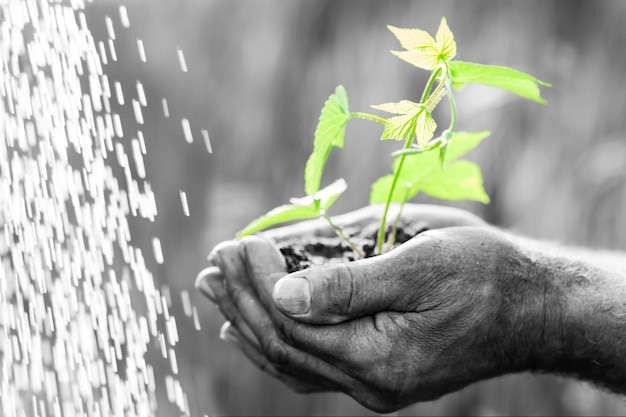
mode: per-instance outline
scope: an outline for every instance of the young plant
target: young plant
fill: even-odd
[[[434,38],[424,30],[388,27],[405,50],[391,52],[401,59],[419,68],[430,71],[430,77],[423,90],[419,102],[404,100],[371,106],[376,109],[393,115],[387,118],[364,112],[350,112],[347,92],[340,85],[324,104],[314,136],[314,149],[308,160],[304,171],[305,197],[290,200],[290,204],[281,206],[256,219],[236,235],[241,237],[283,222],[321,217],[350,245],[359,257],[363,257],[361,251],[346,237],[341,228],[334,224],[327,214],[329,207],[348,187],[343,178],[320,190],[321,177],[328,157],[333,147],[342,148],[344,144],[345,129],[349,119],[360,118],[383,124],[381,139],[404,141],[404,146],[393,154],[392,174],[381,177],[371,186],[370,203],[385,203],[376,242],[376,254],[382,253],[386,234],[387,217],[392,203],[398,203],[400,207],[388,238],[388,250],[393,247],[397,227],[404,204],[421,192],[443,200],[472,200],[488,203],[489,199],[484,189],[481,170],[476,163],[457,159],[478,145],[489,135],[489,131],[473,132],[456,131],[457,112],[453,91],[460,90],[467,84],[482,84],[500,88],[541,104],[546,104],[538,88],[551,86],[530,75],[507,67],[486,65],[452,60],[456,55],[456,43],[444,16]],[[436,137],[437,124],[431,115],[433,111],[446,95],[451,115],[448,126]]]

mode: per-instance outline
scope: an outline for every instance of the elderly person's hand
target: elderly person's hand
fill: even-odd
[[[342,391],[372,410],[388,412],[417,401],[430,400],[459,389],[475,381],[507,373],[531,370],[566,373],[600,382],[614,389],[625,386],[623,351],[619,343],[589,343],[596,327],[603,329],[597,336],[618,341],[626,327],[605,315],[598,315],[598,303],[623,311],[626,292],[623,285],[581,297],[581,273],[596,280],[622,279],[576,259],[580,254],[557,255],[541,244],[516,237],[484,225],[430,229],[384,255],[344,264],[332,264],[287,275],[284,258],[269,240],[257,236],[218,245],[208,257],[213,266],[199,274],[197,285],[207,297],[216,303],[228,321],[222,330],[222,338],[236,345],[258,366],[299,392]],[[608,257],[606,265],[614,261],[620,269],[625,263],[623,258]],[[597,368],[611,364],[611,373],[599,373]]]

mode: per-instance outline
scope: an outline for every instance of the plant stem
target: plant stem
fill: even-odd
[[[425,106],[428,112],[432,112],[437,105],[443,97],[447,90],[445,88],[447,81],[446,77],[444,75],[444,79],[438,85],[435,90],[428,98],[425,104]]]
[[[328,216],[324,210],[320,210],[320,217],[324,218],[328,223],[332,227],[342,240],[344,240],[352,249],[357,255],[360,259],[364,259],[365,257],[363,253],[344,233],[342,228],[337,225],[333,223],[329,216]]]
[[[451,112],[451,117],[450,124],[448,128],[448,132],[452,132],[456,126],[457,116],[456,102],[453,96],[452,89],[448,78],[445,85],[449,101],[450,108]]]
[[[400,158],[396,172],[394,176],[384,209],[378,233],[376,244],[376,254],[381,254],[383,248],[384,238],[388,212],[399,177],[407,155],[402,154]],[[420,103],[425,103],[429,96],[431,90],[442,68],[440,68],[432,72],[421,96]],[[414,140],[414,136],[412,136],[406,140],[404,148],[405,150],[410,148]],[[437,94],[440,89],[442,82],[439,85],[431,97]],[[447,75],[447,70],[445,75]]]
[[[376,244],[376,254],[379,255],[382,253],[382,249],[383,245],[385,232],[386,222],[388,212],[391,202],[398,180],[400,176],[399,173],[400,173],[407,155],[401,155],[396,173],[394,176],[384,209],[383,214],[379,228],[378,233]],[[413,141],[413,137],[406,140],[404,148],[405,150],[410,148]]]
[[[404,206],[406,202],[409,191],[408,187],[405,194],[405,195],[399,208],[395,219],[393,225],[391,234],[388,241],[388,246],[387,251],[389,251],[393,249],[393,245],[394,245],[397,233],[397,227],[401,218],[401,214]]]
[[[457,117],[456,104],[453,96],[449,78],[447,78],[448,69],[446,64],[446,74],[441,82],[427,100],[426,105],[428,111],[432,111],[441,99],[445,93],[448,95],[451,112],[451,120],[447,131],[452,132],[455,128]],[[387,251],[390,251],[393,247],[397,233],[397,227],[401,218],[401,214],[406,201],[409,190],[408,188],[402,201],[392,227],[392,230],[388,242]],[[434,71],[425,89],[425,93],[430,91],[432,88],[432,82],[436,77],[438,71]],[[401,159],[397,172],[400,172],[404,161]],[[396,184],[393,184],[391,194],[392,194]],[[426,99],[423,95],[422,102]]]
[[[369,113],[361,112],[351,112],[350,115],[351,118],[358,118],[372,121],[377,122],[383,124],[386,122],[386,119]]]
[[[441,71],[441,69],[436,69],[438,70],[433,71],[430,76],[424,89],[422,95],[420,99],[420,103],[424,103],[429,95],[433,85],[436,80],[437,77]]]

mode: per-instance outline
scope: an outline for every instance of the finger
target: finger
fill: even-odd
[[[283,256],[270,241],[256,236],[249,236],[241,240],[241,256],[244,258],[250,285],[255,291],[266,310],[273,307],[272,293],[275,283],[281,278],[287,275],[287,269],[285,260]]]
[[[414,283],[424,268],[423,260],[433,251],[434,246],[429,246],[430,237],[418,235],[412,242],[404,245],[396,250],[373,258],[342,264],[334,264],[296,272],[284,277],[277,282],[273,291],[273,299],[277,308],[285,314],[300,321],[315,324],[337,323],[383,311],[404,311],[414,303],[410,296],[415,293]]]
[[[195,283],[196,288],[204,295],[216,304],[225,319],[235,324],[239,329],[247,341],[252,344],[258,346],[258,341],[253,333],[242,318],[234,305],[231,301],[227,293],[223,283],[224,278],[219,268],[215,266],[203,269],[197,277]]]
[[[374,358],[378,357],[378,351],[388,339],[382,331],[389,325],[377,328],[383,324],[380,318],[371,317],[328,326],[314,326],[294,321],[279,312],[274,306],[272,295],[272,290],[275,282],[286,274],[282,272],[275,272],[282,265],[284,271],[284,261],[280,253],[269,241],[253,236],[242,240],[242,254],[245,259],[251,286],[255,288],[261,304],[272,322],[275,330],[286,343],[298,349],[320,357],[338,368],[355,375],[362,375],[361,370],[368,371],[361,365],[370,363]]]
[[[225,322],[220,331],[220,338],[224,341],[240,349],[249,360],[260,370],[285,383],[288,387],[296,392],[303,393],[310,393],[328,391],[332,389],[320,384],[309,382],[282,372],[278,371],[260,351],[257,346],[247,343],[240,332],[229,322]]]
[[[289,328],[289,323],[294,324],[292,320],[282,314],[275,308],[272,296],[273,289],[276,282],[287,274],[286,269],[285,261],[282,255],[271,242],[262,238],[255,236],[243,238],[241,248],[241,254],[245,261],[248,273],[249,284],[254,290],[263,308],[273,324],[276,332],[281,336],[283,340],[289,344],[292,343]]]
[[[278,313],[271,303],[262,304],[255,290],[251,285],[247,274],[232,274],[225,270],[225,274],[229,279],[225,280],[226,289],[233,303],[260,343],[260,351],[275,368],[281,373],[333,389],[343,388],[347,391],[359,383],[328,363],[308,353],[289,345],[276,330],[266,308]],[[273,265],[276,258],[264,258],[268,264]],[[242,256],[233,252],[221,256]],[[225,262],[224,265],[236,265],[238,262]],[[288,320],[284,316],[282,320]]]
[[[194,282],[195,288],[199,290],[199,292],[215,304],[218,300],[216,293],[222,289],[223,285],[221,272],[217,266],[211,266],[202,270],[197,276]]]

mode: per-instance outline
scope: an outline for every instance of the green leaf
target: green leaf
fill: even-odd
[[[421,148],[412,147],[407,149],[403,149],[393,152],[392,155],[394,158],[403,155],[409,155],[422,153],[426,152],[442,147],[442,143],[439,139],[435,141],[431,142],[428,146]]]
[[[338,179],[326,187],[323,188],[312,196],[307,196],[299,198],[292,198],[288,201],[293,205],[304,206],[316,206],[320,209],[327,210],[334,202],[347,188],[347,182],[343,179]]]
[[[431,150],[406,155],[401,174],[401,177],[411,181],[416,182],[422,178],[430,175],[432,171],[438,168],[441,164],[439,160],[440,152],[435,151],[438,147],[432,147]],[[452,132],[446,147],[444,162],[449,163],[454,161],[479,145],[490,134],[489,130],[479,132]],[[392,169],[395,174],[398,169],[400,161],[400,157],[395,157]]]
[[[438,158],[439,152],[431,150],[423,153],[407,155],[403,164],[402,170],[399,177],[408,183],[414,183],[418,182],[423,178],[431,174],[440,164]],[[393,164],[393,171],[394,175],[398,171],[400,160],[400,158],[396,158]]]
[[[343,179],[338,179],[326,187],[319,191],[315,194],[315,198],[321,202],[321,208],[327,211],[334,202],[347,188],[347,182]]]
[[[250,223],[243,229],[235,234],[238,239],[278,224],[290,221],[316,218],[318,215],[318,210],[313,206],[287,204],[278,207],[261,216]]]
[[[470,200],[479,201],[483,203],[489,203],[489,198],[484,189],[482,176],[480,168],[476,163],[468,161],[459,161],[442,168],[439,164],[439,169],[421,180],[416,186],[423,192],[436,198],[455,201],[458,200]]]
[[[447,144],[445,154],[444,162],[452,162],[476,147],[485,139],[490,135],[490,131],[482,131],[478,132],[452,132]]]
[[[446,171],[450,166],[457,165],[442,166],[440,159],[441,146],[432,146],[429,150],[408,154],[412,149],[406,151],[402,170],[392,197],[392,202],[399,202],[408,201],[421,191],[436,194],[437,188],[432,182],[442,177],[441,171],[443,167]],[[444,161],[449,164],[476,147],[489,135],[489,130],[479,132],[452,132],[447,144],[444,156]],[[370,197],[370,204],[386,202],[394,176],[390,174],[379,178],[372,186]],[[467,185],[469,189],[466,194],[470,197],[457,197],[449,199],[470,199],[486,202],[488,198],[483,190],[482,194],[476,190],[475,182],[469,180]],[[394,175],[398,170],[402,152],[397,152],[393,165]],[[442,181],[441,190],[452,189],[445,181],[449,178],[444,176]],[[454,168],[449,175],[451,179],[456,172],[461,168]],[[465,168],[469,175],[474,175],[470,168]],[[455,194],[460,196],[463,195],[460,191]],[[440,190],[440,195],[446,195]],[[431,176],[436,179],[431,181]]]
[[[374,204],[385,203],[387,199],[393,180],[393,175],[389,174],[381,177],[372,184],[370,194],[369,200],[370,204]]]
[[[379,178],[379,179],[372,184],[369,200],[370,204],[386,203],[393,180],[394,176],[390,174]],[[415,193],[411,193],[414,184],[401,178],[399,178],[392,196],[391,202],[400,203],[407,201],[414,196],[417,191]]]
[[[319,197],[321,203],[322,209],[327,211],[339,197],[348,187],[348,185],[344,179],[341,178],[321,190],[315,195]]]
[[[312,153],[306,163],[304,176],[305,178],[305,193],[308,195],[313,195],[319,190],[321,179],[326,161],[333,147],[341,148],[344,146],[345,128],[350,117],[348,97],[345,88],[340,85],[324,104],[314,136],[314,148]]]
[[[347,189],[347,185],[344,179],[339,179],[319,191],[313,196],[307,196],[300,198],[294,198],[290,199],[290,204],[280,206],[253,221],[235,235],[238,238],[252,234],[278,224],[290,221],[309,219],[319,217],[320,209],[327,210],[343,192]]]
[[[549,87],[552,85],[542,81],[528,74],[508,67],[487,65],[458,61],[450,61],[449,66],[452,86],[458,90],[462,88],[467,84],[480,84],[492,86],[504,89],[525,98],[544,105],[547,102],[541,96],[540,87]]]
[[[447,145],[445,146],[440,147],[439,152],[439,161],[441,166],[444,167],[447,150]]]

